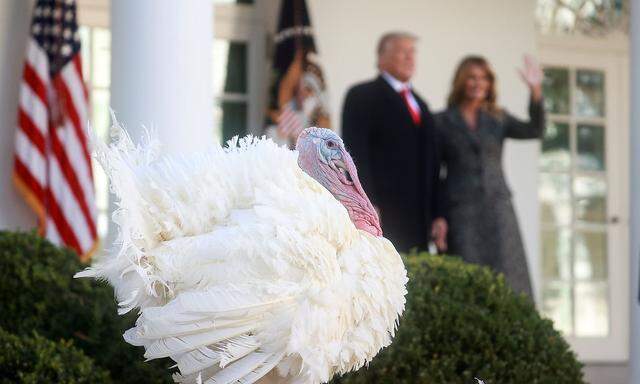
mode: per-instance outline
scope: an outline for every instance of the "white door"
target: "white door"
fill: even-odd
[[[573,37],[542,37],[539,44],[541,61],[545,72],[544,90],[548,121],[539,161],[540,179],[539,187],[541,230],[541,310],[566,337],[582,361],[595,362],[625,361],[628,357],[628,299],[629,295],[628,272],[628,127],[627,52],[624,38],[596,41]]]

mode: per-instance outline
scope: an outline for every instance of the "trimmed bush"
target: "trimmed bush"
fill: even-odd
[[[368,367],[335,380],[334,384],[399,383],[475,383],[474,377],[481,378],[487,384],[525,383],[529,384],[542,383],[567,384],[583,383],[582,366],[559,333],[553,329],[552,321],[541,318],[528,298],[514,294],[507,286],[502,276],[497,276],[487,268],[466,264],[455,258],[422,254],[409,256],[405,261],[409,274],[407,305],[392,345],[381,352]]]
[[[36,333],[30,337],[25,336],[19,337],[11,334],[0,328],[0,383],[4,384],[13,383],[66,383],[70,384],[89,383],[93,384],[110,383],[109,374],[106,370],[94,366],[93,361],[82,352],[74,347],[70,341],[64,341],[54,342],[46,339]]]
[[[119,316],[112,289],[105,284],[86,279],[73,279],[73,275],[84,268],[73,251],[57,247],[33,233],[16,233],[0,231],[0,314],[0,327],[16,335],[30,337],[34,331],[51,340],[69,339],[99,366],[109,370],[114,381],[120,383],[173,383],[167,368],[173,364],[168,360],[157,360],[145,363],[142,348],[129,345],[122,338],[123,332],[134,324],[136,313],[131,313],[126,316]]]
[[[409,274],[407,305],[392,345],[381,352],[368,367],[335,380],[335,384],[393,383],[474,383],[473,377],[480,377],[488,384],[525,383],[583,383],[581,365],[550,321],[541,318],[527,297],[515,295],[506,285],[504,279],[486,268],[465,264],[455,258],[423,255],[411,255],[405,260]],[[32,368],[19,369],[14,367],[42,367],[44,372],[66,375],[69,379],[42,380],[38,382],[76,382],[91,364],[90,358],[94,360],[96,375],[92,382],[107,382],[109,377],[101,375],[100,367],[108,370],[114,383],[170,383],[169,360],[144,362],[143,350],[126,344],[121,334],[134,323],[136,313],[118,317],[111,287],[84,279],[72,279],[73,274],[83,268],[73,252],[57,248],[34,234],[0,232],[0,314],[0,328],[7,332],[0,334],[4,351],[0,351],[0,373],[11,371],[34,372]],[[33,380],[26,377],[8,376],[11,382]],[[80,363],[65,368],[67,359],[71,356]],[[69,339],[85,356],[65,341],[59,339]],[[21,342],[24,347],[10,347]],[[50,357],[52,366],[46,364]]]

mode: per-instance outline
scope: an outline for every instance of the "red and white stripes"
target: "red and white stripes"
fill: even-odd
[[[297,138],[304,128],[304,121],[301,113],[295,110],[292,106],[292,101],[283,106],[280,114],[278,120],[278,130],[280,134],[284,137],[293,137]]]
[[[97,216],[92,171],[86,132],[89,114],[87,92],[82,77],[80,55],[76,54],[60,71],[50,76],[47,55],[33,38],[29,40],[20,96],[15,155],[14,180],[28,202],[39,215],[41,233],[55,243],[71,247],[83,258],[87,258],[97,243],[96,220]]]

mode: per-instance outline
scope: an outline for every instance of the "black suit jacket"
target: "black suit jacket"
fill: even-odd
[[[347,93],[342,112],[342,134],[345,144],[355,161],[361,182],[372,203],[380,209],[383,233],[399,251],[405,252],[414,247],[427,249],[432,218],[443,215],[443,205],[439,203],[442,193],[437,191],[440,159],[434,121],[426,104],[417,94],[413,93],[421,109],[421,125],[415,125],[403,98],[380,76],[372,81],[353,86]]]

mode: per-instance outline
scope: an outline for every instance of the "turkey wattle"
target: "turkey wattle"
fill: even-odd
[[[328,129],[308,128],[299,137],[296,152],[278,146],[269,140],[250,137],[230,141],[227,148],[217,146],[204,153],[156,159],[157,149],[152,142],[136,147],[124,131],[115,126],[115,141],[109,146],[95,139],[96,155],[108,175],[119,204],[113,218],[120,230],[113,251],[76,276],[105,279],[114,287],[122,313],[138,308],[140,314],[135,325],[124,334],[126,342],[145,348],[146,359],[169,357],[177,363],[176,381],[187,383],[319,383],[365,365],[384,347],[389,345],[405,302],[407,276],[401,258],[387,238],[383,238],[377,215],[359,182],[356,169],[340,138]]]

